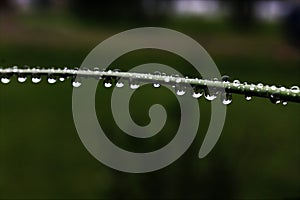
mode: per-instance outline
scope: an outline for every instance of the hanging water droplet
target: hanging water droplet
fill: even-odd
[[[103,83],[104,87],[108,88],[112,87],[113,83],[112,77],[108,76],[104,78]]]
[[[31,79],[33,83],[38,83],[42,80],[40,75],[37,74],[33,74]]]
[[[75,78],[77,77],[75,76],[73,76],[72,79],[72,86],[76,88],[80,87],[82,85],[80,77]]]
[[[61,76],[59,77],[59,81],[63,82],[64,80],[65,82],[65,77]]]
[[[178,96],[183,96],[186,92],[186,86],[178,84],[176,84],[175,87],[175,91]]]
[[[203,94],[203,90],[198,86],[193,86],[192,95],[193,98],[197,98],[197,99],[201,97]]]
[[[248,101],[250,101],[252,98],[253,97],[249,95],[245,95],[245,99]]]
[[[125,83],[124,85],[124,82],[119,80],[116,84],[116,87],[120,88],[124,87]]]
[[[222,103],[225,105],[229,105],[232,101],[232,94],[230,93],[222,93]]]
[[[158,88],[160,87],[160,84],[158,83],[153,83],[153,87]]]
[[[140,87],[140,85],[138,81],[134,79],[130,79],[130,88],[132,89],[136,89]]]
[[[56,77],[52,74],[49,74],[47,79],[48,83],[53,84],[57,81]]]
[[[217,96],[213,91],[211,88],[210,90],[206,87],[204,91],[204,95],[205,99],[209,100],[210,101],[211,101],[217,98]]]
[[[290,89],[292,93],[299,93],[300,90],[298,86],[292,86]]]
[[[104,86],[107,88],[110,88],[112,85],[112,83],[110,82],[104,82]]]
[[[2,83],[7,84],[10,82],[10,77],[2,77],[1,80]]]
[[[288,103],[287,101],[282,101],[282,105],[286,106]]]
[[[26,81],[27,79],[26,75],[23,75],[19,74],[17,78],[18,82],[22,83]]]
[[[272,93],[270,96],[270,101],[275,104],[279,104],[281,102],[280,95],[279,93]]]

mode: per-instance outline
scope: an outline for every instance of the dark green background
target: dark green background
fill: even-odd
[[[200,127],[197,136],[192,145],[184,155],[171,165],[158,171],[144,174],[133,174],[118,172],[103,165],[89,154],[78,137],[72,117],[72,88],[69,80],[50,85],[44,80],[38,84],[28,82],[21,84],[14,78],[8,85],[0,84],[0,198],[108,198],[112,197],[135,198],[155,197],[172,198],[186,197],[199,198],[203,197],[244,198],[293,198],[300,197],[300,147],[299,105],[291,102],[286,106],[272,104],[268,99],[255,98],[248,102],[240,95],[234,95],[232,104],[228,106],[226,122],[220,139],[211,153],[203,159],[198,159],[198,153],[209,122],[210,114],[210,103],[203,98],[199,100],[201,115]],[[247,82],[272,84],[288,86],[299,85],[299,54],[287,44],[282,35],[282,27],[278,25],[264,24],[258,29],[247,32],[236,32],[226,21],[209,22],[192,19],[186,20],[173,18],[159,25],[180,31],[197,40],[209,53],[216,63],[221,73]],[[110,26],[97,24],[85,25],[71,16],[64,14],[50,14],[44,15],[39,14],[23,15],[1,15],[0,38],[0,65],[6,67],[14,65],[25,65],[47,67],[72,67],[79,66],[87,54],[100,42],[116,33],[135,27],[135,25]],[[166,126],[159,134],[147,140],[135,139],[121,132],[113,120],[110,109],[110,96],[112,89],[104,89],[100,81],[96,97],[97,114],[105,119],[99,123],[109,132],[108,137],[119,146],[136,152],[153,150],[162,147],[172,139],[177,130],[180,114],[176,97],[165,88],[155,89],[146,85],[135,92],[130,105],[130,111],[135,122],[141,125],[149,123],[148,112],[149,106],[158,103],[164,105],[169,115]],[[127,70],[139,64],[151,62],[158,62],[174,67],[183,74],[191,76],[197,75],[192,67],[183,60],[165,52],[150,50],[133,52],[118,59],[110,68],[119,68]]]

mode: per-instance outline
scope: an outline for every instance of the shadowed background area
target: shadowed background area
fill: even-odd
[[[169,166],[159,171],[143,174],[131,174],[119,172],[109,168],[99,162],[90,155],[81,142],[76,131],[72,115],[72,87],[69,80],[51,85],[45,80],[38,84],[34,84],[27,80],[24,84],[18,83],[15,76],[8,85],[0,83],[0,198],[148,198],[240,198],[300,198],[300,131],[299,118],[300,104],[290,103],[286,106],[272,104],[268,99],[254,98],[250,101],[246,101],[243,95],[234,95],[232,104],[228,106],[226,122],[219,141],[211,153],[203,159],[198,159],[198,152],[208,127],[210,116],[210,103],[203,98],[199,99],[201,114],[198,133],[192,145],[182,157]],[[281,85],[289,87],[300,84],[300,44],[299,36],[300,18],[299,3],[295,1],[234,1],[229,0],[217,1],[186,0],[169,1],[147,0],[122,1],[44,0],[0,0],[0,66],[5,67],[28,65],[34,67],[78,67],[89,52],[102,41],[115,34],[133,28],[147,26],[159,26],[180,31],[198,41],[208,52],[214,60],[221,74],[226,74],[243,82]],[[103,129],[115,144],[125,149],[136,152],[148,152],[160,148],[170,142],[176,133],[180,117],[180,109],[175,96],[164,87],[156,89],[149,85],[139,88],[132,97],[129,107],[132,118],[138,125],[147,125],[149,121],[148,110],[152,104],[162,104],[167,111],[168,119],[160,133],[148,139],[136,139],[122,132],[114,122],[110,107],[110,99],[113,88],[104,88],[100,80],[95,100],[98,118]],[[185,60],[171,53],[150,49],[131,52],[120,57],[108,67],[112,69],[117,68],[126,71],[138,65],[153,62],[169,65],[189,77],[199,76],[193,67]]]

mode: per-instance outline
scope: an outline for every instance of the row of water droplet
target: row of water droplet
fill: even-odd
[[[226,90],[230,89],[230,84],[225,90],[226,92],[218,90],[217,88],[213,87],[208,88],[205,84],[203,85],[192,85],[191,97],[198,99],[203,96],[210,101],[215,100],[220,93],[223,105],[229,105],[232,101],[232,94]],[[16,66],[11,69],[4,72],[0,73],[1,82],[5,84],[9,83],[13,75],[16,75],[18,82],[23,83],[27,80],[29,75],[30,75],[32,83],[38,83],[42,81],[41,73],[38,73],[39,69],[34,68],[32,69],[33,73],[29,74],[21,73]],[[157,71],[152,74],[154,78],[155,77],[165,77],[164,81],[150,81],[153,82],[153,88],[159,88],[162,82],[166,84],[170,84],[170,79],[176,77],[175,82],[172,86],[178,96],[182,96],[186,94],[187,90],[187,86],[185,82],[188,78],[184,79],[178,75],[166,76],[166,74]],[[53,84],[58,81],[62,82],[67,79],[71,78],[72,86],[76,88],[81,86],[81,77],[76,77],[76,71],[79,69],[72,69],[72,70],[65,68],[64,70],[67,74],[55,74],[54,68],[50,71],[54,73],[47,73],[47,80],[49,84]],[[281,100],[280,95],[277,90],[283,91],[287,90],[285,87],[280,87],[264,85],[260,83],[256,85],[254,84],[249,85],[250,91],[258,91],[264,89],[271,91],[269,96],[272,103],[279,104],[287,105],[287,101]],[[107,75],[103,77],[96,77],[99,79],[103,79],[103,83],[104,87],[108,88],[112,87],[114,83],[117,88],[122,88],[125,84],[124,79],[120,79],[120,77],[112,76]],[[230,82],[233,87],[237,87],[239,89],[241,87],[245,87],[248,83],[241,84],[239,80],[235,80],[231,83],[230,77],[225,75],[222,78],[222,82],[228,85]],[[132,89],[136,89],[140,87],[139,76],[134,78],[129,78],[129,87]],[[289,89],[289,91],[295,95],[300,91],[298,86],[294,86]],[[117,73],[121,70],[116,69],[114,70],[108,70],[107,73],[109,74],[113,72]],[[245,98],[248,101],[252,99],[251,95],[246,93]],[[100,72],[99,68],[95,68],[93,72]],[[217,79],[213,79],[213,81],[220,81]],[[199,79],[199,83],[204,80]],[[147,78],[151,79],[151,75]]]

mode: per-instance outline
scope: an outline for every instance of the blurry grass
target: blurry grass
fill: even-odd
[[[128,174],[115,171],[101,164],[89,154],[80,141],[73,123],[71,107],[72,88],[68,81],[49,86],[45,81],[36,85],[31,83],[19,84],[15,79],[8,85],[0,84],[0,198],[83,198],[130,197],[141,198],[147,196],[158,197],[217,197],[215,196],[242,198],[295,198],[300,196],[300,165],[299,104],[291,103],[286,107],[271,104],[268,99],[255,98],[249,102],[245,101],[243,96],[234,95],[233,103],[228,108],[225,126],[220,139],[213,151],[206,158],[199,160],[197,155],[208,124],[210,105],[203,99],[199,100],[201,115],[200,129],[192,146],[180,159],[166,168],[156,172],[145,174]],[[290,85],[299,84],[299,64],[296,59],[275,59],[269,51],[263,57],[255,51],[245,55],[230,56],[224,52],[217,53],[208,50],[222,73],[247,82]],[[50,67],[55,66],[79,66],[86,55],[96,44],[98,31],[87,36],[93,35],[94,39],[68,47],[64,42],[43,47],[43,44],[19,44],[7,36],[1,40],[4,45],[0,45],[0,65],[37,65]],[[178,126],[178,115],[175,98],[162,88],[157,90],[147,87],[135,93],[132,101],[131,110],[133,118],[139,123],[144,124],[148,122],[147,107],[156,101],[159,95],[167,105],[169,113],[174,116],[169,119],[166,129],[144,147],[124,136],[109,117],[102,124],[112,132],[111,138],[114,142],[125,148],[141,151],[159,147],[172,139],[173,135],[169,132]],[[161,61],[191,76],[196,73],[183,61],[171,55],[167,56],[162,52],[151,52],[137,52],[113,63],[127,69],[142,62]],[[111,90],[102,88],[99,84],[96,100],[98,114],[109,116],[109,98]],[[239,36],[232,33],[225,36],[232,40]],[[103,39],[109,31],[103,30],[99,37]],[[280,40],[275,32],[272,42]],[[253,41],[265,35],[253,35]],[[263,43],[261,48],[267,48],[268,43]],[[206,36],[199,39],[205,41]]]

